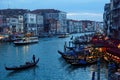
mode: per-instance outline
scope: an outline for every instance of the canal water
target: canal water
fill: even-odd
[[[92,72],[95,71],[96,73],[96,79],[97,77],[97,66],[95,65],[93,65],[85,67],[77,67],[71,66],[71,65],[66,63],[62,57],[57,53],[57,50],[59,50],[63,51],[63,46],[65,42],[70,40],[70,36],[69,38],[65,38],[61,39],[56,37],[52,38],[41,38],[39,39],[39,43],[35,44],[20,46],[16,46],[12,43],[0,43],[0,80],[91,80],[92,76]],[[32,59],[32,55],[35,54],[36,58],[39,58],[40,60],[37,66],[29,69],[18,71],[6,71],[4,67],[7,66],[14,66],[18,65],[23,64],[27,61],[31,61]],[[102,64],[101,71],[101,80],[107,80],[106,77],[106,69]]]

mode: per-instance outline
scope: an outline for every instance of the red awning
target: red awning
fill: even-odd
[[[109,53],[115,56],[116,56],[120,57],[120,49],[116,48],[108,48],[107,51]]]

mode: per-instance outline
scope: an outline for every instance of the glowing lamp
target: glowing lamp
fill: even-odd
[[[108,37],[105,37],[105,40],[108,40]]]
[[[103,51],[102,48],[99,48],[99,51],[102,52]]]
[[[118,46],[119,50],[120,48],[120,43]]]

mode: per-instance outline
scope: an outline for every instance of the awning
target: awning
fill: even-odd
[[[120,57],[120,49],[116,48],[108,48],[106,51],[111,54],[115,56],[116,56]]]

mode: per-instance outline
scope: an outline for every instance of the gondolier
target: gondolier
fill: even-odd
[[[33,61],[35,64],[35,55],[33,53]]]
[[[8,70],[21,70],[30,68],[36,66],[36,65],[39,61],[39,57],[35,62],[29,62],[22,65],[17,66],[13,67],[9,67],[5,66],[5,69]]]

